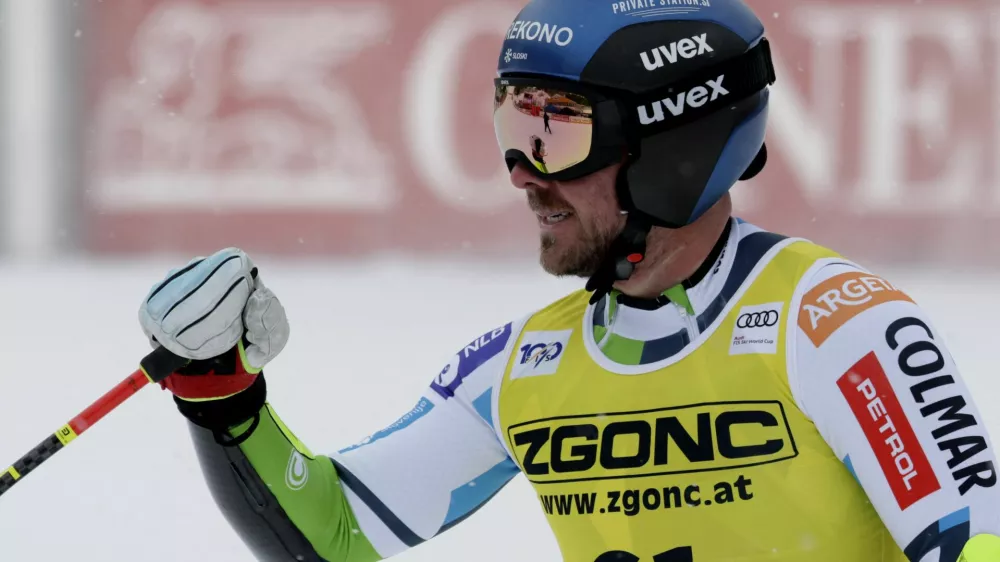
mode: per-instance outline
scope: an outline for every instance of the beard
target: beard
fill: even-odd
[[[574,240],[563,243],[553,234],[543,234],[541,238],[540,263],[544,271],[554,276],[573,276],[585,278],[589,278],[597,272],[604,260],[613,242],[616,235],[596,232],[589,235],[581,236]]]
[[[577,222],[572,232],[565,228],[562,232],[542,232],[540,242],[540,264],[547,273],[557,276],[572,276],[589,278],[597,272],[610,250],[613,243],[624,227],[624,219],[615,211],[608,217],[587,217],[579,215],[576,209],[572,209],[573,214],[566,220]],[[543,208],[552,209],[571,209],[572,207],[549,192],[543,191],[529,194],[529,203],[533,209]]]

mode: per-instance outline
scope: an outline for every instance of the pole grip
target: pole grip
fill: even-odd
[[[178,370],[188,365],[191,361],[175,354],[164,347],[160,346],[141,360],[140,366],[151,382],[158,383],[162,381]]]

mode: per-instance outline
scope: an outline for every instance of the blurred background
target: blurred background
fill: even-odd
[[[7,465],[133,370],[147,348],[135,318],[140,299],[168,269],[231,244],[247,249],[290,312],[293,340],[269,370],[271,403],[312,450],[331,452],[362,438],[406,413],[451,354],[478,335],[583,285],[579,280],[548,278],[536,266],[537,231],[521,195],[511,188],[492,133],[492,79],[502,35],[521,5],[515,0],[0,0],[0,441],[0,464]],[[997,402],[996,339],[1000,201],[1000,7],[988,0],[748,0],[768,27],[778,67],[769,130],[770,163],[763,174],[733,191],[739,215],[766,228],[828,245],[889,277],[931,311],[982,406]],[[251,558],[209,499],[180,417],[165,394],[152,388],[140,394],[0,500],[0,561],[247,560]],[[398,560],[558,560],[558,553],[530,487],[519,478],[474,518]],[[985,420],[999,434],[1000,414],[983,407]]]

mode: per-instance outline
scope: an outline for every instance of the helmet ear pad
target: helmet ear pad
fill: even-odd
[[[629,212],[639,208],[655,225],[670,228],[679,228],[692,222],[715,203],[757,163],[762,169],[766,154],[763,147],[767,116],[768,91],[764,90],[687,125],[639,139],[638,148],[618,185],[620,201],[627,202]]]

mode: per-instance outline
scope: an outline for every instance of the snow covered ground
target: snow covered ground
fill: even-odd
[[[443,363],[469,340],[580,285],[579,281],[550,279],[530,264],[460,264],[395,261],[329,265],[257,258],[265,281],[283,298],[293,323],[292,342],[269,369],[270,399],[287,423],[316,452],[329,452],[356,441],[406,413]],[[203,483],[183,423],[165,392],[147,388],[0,499],[0,562],[246,561],[253,560],[217,511]],[[9,464],[134,369],[147,347],[135,319],[138,303],[150,285],[175,263],[90,261],[61,265],[0,265],[0,465]],[[1000,435],[1000,412],[995,407],[1000,390],[996,327],[1000,315],[999,276],[972,276],[959,281],[934,271],[882,271],[930,311],[975,393],[993,435]],[[401,561],[558,561],[557,548],[530,487],[519,477],[477,514],[457,528],[395,559]]]

